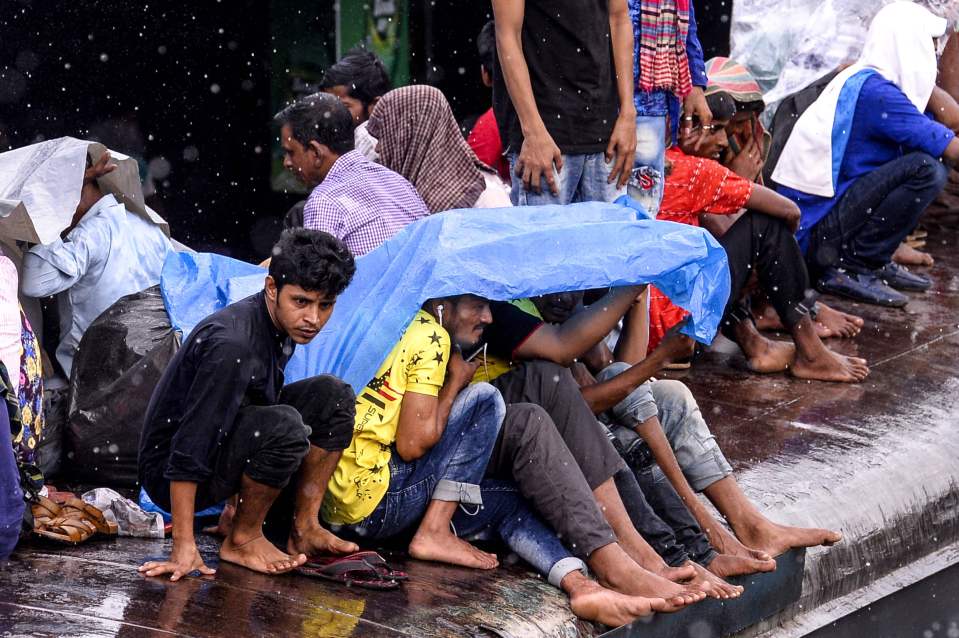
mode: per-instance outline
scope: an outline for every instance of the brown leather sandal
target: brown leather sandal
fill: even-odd
[[[103,535],[114,536],[118,534],[118,526],[115,522],[108,521],[101,510],[79,498],[71,498],[66,501],[61,510],[63,516],[69,518],[79,518],[89,523],[94,527],[95,531]]]
[[[34,528],[38,527],[61,515],[61,507],[57,503],[46,497],[40,496],[38,501],[34,502],[31,506],[31,511],[34,521]]]
[[[59,516],[34,529],[34,533],[42,537],[61,542],[75,545],[84,542],[94,535],[97,531],[94,525],[89,521],[79,517],[73,517]]]

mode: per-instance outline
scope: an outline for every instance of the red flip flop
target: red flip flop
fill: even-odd
[[[306,566],[317,567],[323,567],[332,563],[338,560],[349,559],[362,560],[372,568],[384,579],[388,580],[405,581],[410,579],[406,572],[393,569],[381,555],[374,551],[361,551],[345,556],[312,556],[307,559]]]
[[[313,558],[306,564],[296,569],[303,575],[320,578],[344,584],[349,587],[354,586],[375,590],[388,590],[398,588],[400,584],[397,580],[383,577],[380,572],[364,560],[348,556],[346,557],[325,558],[317,557]]]

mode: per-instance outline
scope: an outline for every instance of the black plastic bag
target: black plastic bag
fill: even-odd
[[[179,334],[172,328],[157,285],[144,291],[121,298],[95,320],[82,337],[71,374],[67,436],[70,451],[64,469],[77,480],[94,482],[97,486],[132,487],[136,486],[138,445],[145,414],[153,391],[180,344]]]

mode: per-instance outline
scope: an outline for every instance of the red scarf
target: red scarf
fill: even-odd
[[[689,0],[641,0],[640,5],[641,11],[638,43],[639,53],[639,88],[645,92],[661,89],[669,90],[675,93],[678,97],[683,98],[691,92],[692,84],[686,52],[686,45],[689,23]]]

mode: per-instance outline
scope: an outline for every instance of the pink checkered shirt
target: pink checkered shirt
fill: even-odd
[[[327,232],[342,240],[356,257],[370,252],[410,223],[429,214],[428,209],[412,185],[400,175],[378,164],[369,161],[356,151],[351,151],[338,158],[323,181],[312,191],[304,208],[304,227]]]

